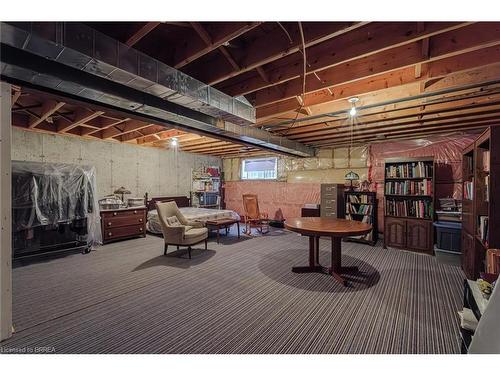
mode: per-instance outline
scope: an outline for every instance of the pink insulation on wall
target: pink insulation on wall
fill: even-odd
[[[472,135],[461,135],[459,136],[436,136],[423,139],[384,142],[371,145],[368,163],[369,168],[369,177],[373,184],[373,188],[376,189],[379,202],[378,218],[379,230],[383,231],[383,202],[384,158],[434,157],[436,168],[435,194],[436,198],[447,197],[461,198],[461,180],[462,176],[461,166],[462,150],[472,142],[478,136]],[[305,203],[320,203],[320,183],[292,183],[272,181],[231,181],[225,183],[226,207],[243,214],[242,194],[253,193],[258,195],[261,210],[267,212],[272,219],[281,211],[285,219],[300,216],[301,210]]]
[[[280,218],[281,212],[284,218],[301,217],[301,209],[305,203],[320,203],[320,183],[292,183],[260,180],[258,181],[230,181],[225,183],[225,196],[226,208],[237,212],[243,215],[242,194],[257,194],[258,196],[260,211],[268,214],[271,219]]]

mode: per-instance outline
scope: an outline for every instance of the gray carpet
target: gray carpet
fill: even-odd
[[[267,236],[237,239],[234,234],[222,240],[220,245],[209,241],[209,251],[194,250],[192,259],[162,256],[162,239],[153,236],[106,245],[88,255],[77,254],[14,269],[14,316],[16,335],[2,343],[3,349],[48,347],[58,353],[455,353],[459,352],[457,311],[460,307],[463,274],[459,267],[438,263],[435,257],[392,249],[383,250],[381,245],[374,247],[353,243],[344,243],[343,265],[358,265],[363,274],[350,277],[351,287],[343,287],[325,274],[292,274],[291,266],[307,264],[307,239],[292,233],[276,231]],[[328,265],[330,242],[323,239],[320,244],[322,262]],[[182,250],[176,255],[186,256]]]

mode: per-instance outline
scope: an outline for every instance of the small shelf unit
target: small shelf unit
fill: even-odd
[[[349,241],[369,244],[373,246],[375,245],[378,239],[378,230],[377,215],[378,207],[377,203],[376,192],[345,191],[344,196],[345,206],[345,218],[349,220],[361,221],[372,225],[372,231],[365,235],[361,236],[356,236],[346,237],[344,241]]]
[[[462,208],[463,212],[462,227],[462,267],[468,278],[474,280],[479,277],[480,273],[485,271],[486,249],[500,247],[500,231],[490,230],[488,228],[496,228],[496,224],[500,223],[500,212],[496,204],[496,198],[500,193],[500,185],[498,181],[500,165],[500,128],[491,127],[486,130],[470,145],[463,150],[462,167],[463,181],[462,179],[463,197]]]
[[[192,206],[202,208],[221,208],[221,181],[222,181],[220,169],[219,167],[205,167],[200,170],[192,170],[191,198]]]

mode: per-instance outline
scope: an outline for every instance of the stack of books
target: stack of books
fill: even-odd
[[[385,189],[385,194],[390,195],[432,195],[432,181],[428,179],[424,179],[421,181],[409,181],[393,182],[395,181],[386,182]]]
[[[425,218],[427,219],[432,218],[432,202],[425,200],[400,200],[386,199],[386,215],[391,216],[416,217],[414,218]]]
[[[421,162],[415,162],[411,163],[407,163],[400,165],[391,165],[386,167],[386,178],[409,178],[432,177],[432,164]]]
[[[370,215],[372,211],[372,206],[370,205],[362,204],[358,207],[350,203],[346,203],[346,209],[347,213],[357,214]]]
[[[367,195],[360,195],[362,196],[356,195],[351,194],[347,196],[347,198],[348,202],[355,203],[365,203],[363,204],[373,203],[369,201],[369,196]]]
[[[472,200],[473,198],[474,180],[474,178],[473,177],[471,181],[465,181],[463,184],[463,198],[467,200]]]

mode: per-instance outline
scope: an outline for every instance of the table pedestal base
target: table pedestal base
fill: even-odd
[[[354,273],[359,272],[359,268],[354,266],[346,267],[341,267],[341,237],[331,237],[332,243],[331,267],[325,267],[319,264],[319,237],[309,236],[309,266],[302,266],[292,267],[292,272],[297,273],[314,273],[312,272],[327,274],[333,276],[334,278],[345,286],[347,282],[342,274]]]

